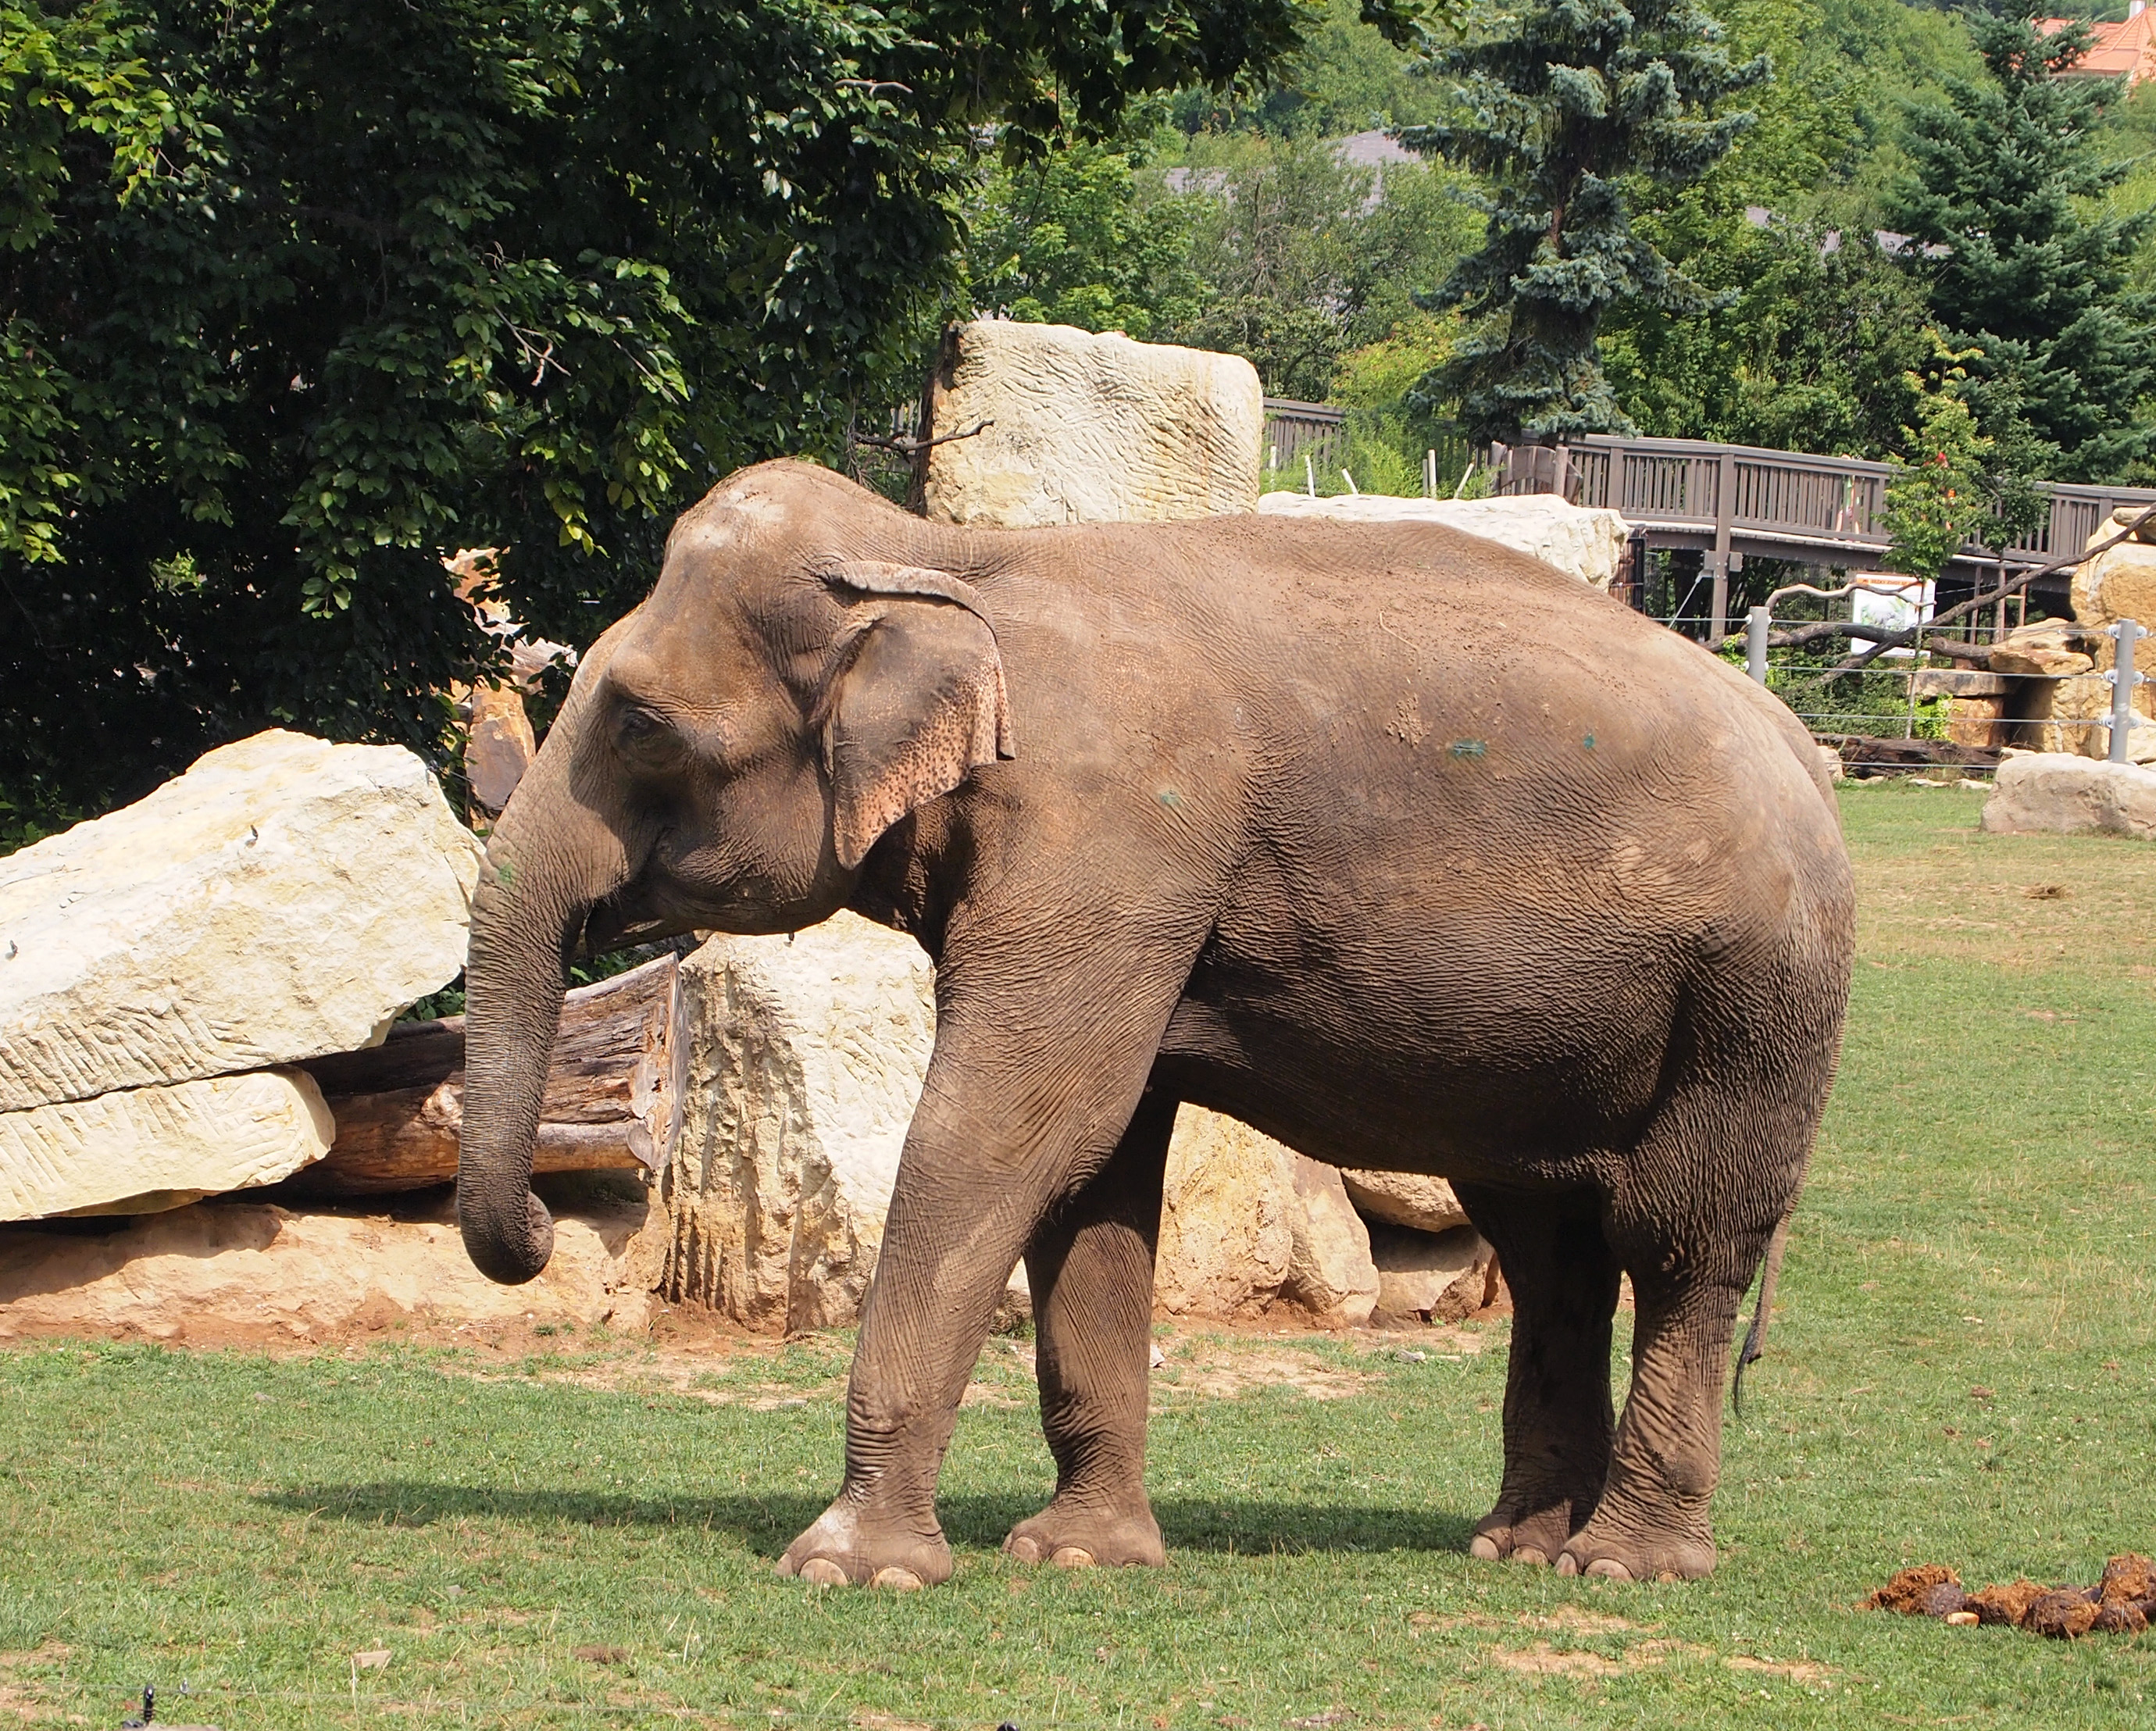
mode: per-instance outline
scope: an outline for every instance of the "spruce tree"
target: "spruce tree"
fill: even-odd
[[[1722,27],[1692,0],[1533,0],[1499,33],[1475,38],[1437,56],[1433,71],[1459,78],[1460,119],[1402,131],[1404,143],[1481,175],[1493,190],[1474,201],[1488,218],[1483,247],[1464,259],[1424,304],[1465,311],[1471,328],[1446,363],[1424,377],[1415,394],[1427,406],[1457,401],[1459,420],[1474,441],[1556,439],[1591,432],[1632,431],[1596,360],[1596,335],[1608,310],[1628,298],[1677,314],[1703,308],[1707,298],[1635,228],[1625,182],[1640,177],[1668,188],[1697,180],[1727,152],[1751,113],[1716,114],[1722,100],[1769,76],[1765,56],[1734,65],[1722,44]]]
[[[2087,51],[2089,31],[2077,23],[2045,37],[2026,17],[1974,17],[1971,27],[1987,77],[1949,81],[1945,101],[1912,109],[1904,145],[1912,168],[1889,198],[1888,220],[1924,246],[1908,254],[1912,269],[1929,278],[1933,313],[1959,348],[1974,348],[1968,398],[1986,433],[2007,440],[2025,434],[2056,449],[2053,474],[2065,480],[2116,480],[2143,475],[2156,444],[2156,426],[2136,419],[2136,408],[2156,385],[2156,296],[2130,287],[2128,268],[2150,218],[2087,215],[2079,203],[2109,190],[2131,164],[2105,161],[2097,134],[2104,107],[2123,96],[2116,81],[2061,76]]]

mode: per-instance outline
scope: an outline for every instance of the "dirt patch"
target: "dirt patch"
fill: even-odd
[[[1312,1354],[1290,1351],[1235,1351],[1197,1349],[1171,1355],[1152,1374],[1155,1405],[1173,1395],[1232,1400],[1255,1391],[1281,1387],[1291,1388],[1307,1398],[1322,1400],[1346,1399],[1363,1392],[1370,1379],[1365,1373],[1327,1365]]]
[[[1734,1654],[1723,1662],[1732,1671],[1757,1675],[1770,1675],[1807,1685],[1824,1685],[1835,1675],[1830,1667],[1810,1661],[1779,1661]]]
[[[1490,1632],[1502,1631],[1508,1626],[1502,1620],[1485,1615],[1469,1612],[1443,1613],[1426,1611],[1411,1613],[1408,1621],[1412,1630],[1418,1632],[1425,1629],[1449,1630],[1467,1628]]]
[[[0,1716],[30,1722],[49,1718],[52,1702],[45,1691],[34,1682],[15,1675],[21,1668],[55,1667],[69,1657],[72,1649],[57,1641],[49,1641],[33,1651],[0,1653]]]
[[[1599,1680],[1657,1666],[1667,1661],[1712,1658],[1711,1650],[1677,1640],[1652,1640],[1630,1645],[1617,1659],[1581,1649],[1558,1647],[1544,1639],[1525,1651],[1496,1647],[1486,1650],[1493,1662],[1522,1675],[1563,1676],[1589,1680]],[[1617,1618],[1597,1618],[1594,1613],[1581,1613],[1581,1622],[1573,1625],[1583,1632],[1601,1632],[1604,1624],[1624,1629],[1633,1626]],[[1560,1620],[1522,1617],[1521,1623]]]
[[[1589,1651],[1554,1648],[1548,1641],[1540,1641],[1524,1651],[1491,1647],[1487,1656],[1498,1666],[1521,1675],[1561,1676],[1597,1680],[1622,1674],[1625,1665]]]

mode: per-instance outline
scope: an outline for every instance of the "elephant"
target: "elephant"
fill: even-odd
[[[676,521],[650,596],[601,635],[489,841],[471,927],[458,1216],[470,1258],[495,1282],[529,1281],[548,1261],[552,1220],[531,1189],[531,1147],[568,958],[671,933],[794,932],[848,908],[916,937],[934,963],[937,1031],[898,1170],[848,1382],[843,1488],[778,1565],[810,1583],[933,1586],[953,1570],[935,1497],[962,1394],[1021,1256],[1034,1304],[1040,1417],[1057,1472],[1053,1498],[1005,1541],[1020,1562],[1116,1565],[1164,1559],[1144,1475],[1153,1269],[1167,1147],[1182,1102],[1231,1116],[1322,1163],[1445,1176],[1500,1259],[1514,1297],[1500,1487],[1470,1541],[1473,1554],[1642,1581],[1709,1573],[1724,1380],[1739,1306],[1794,1207],[1835,1067],[1851,970],[1854,891],[1831,788],[1808,732],[1776,698],[1688,639],[1529,557],[1439,526],[1231,516],[1188,521],[974,531],[927,521],[812,464],[783,460],[738,470]],[[1620,1421],[1609,1389],[1620,1271],[1635,1294],[1633,1363]]]

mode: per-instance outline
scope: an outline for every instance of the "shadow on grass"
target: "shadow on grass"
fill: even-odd
[[[268,1506],[347,1522],[418,1528],[468,1519],[505,1520],[533,1527],[688,1527],[729,1532],[752,1550],[775,1559],[827,1506],[824,1497],[780,1492],[673,1497],[470,1487],[413,1481],[307,1486],[257,1497]],[[1156,1499],[1152,1506],[1168,1549],[1250,1554],[1465,1550],[1475,1518],[1443,1511],[1183,1497]],[[1038,1511],[1039,1503],[1013,1497],[959,1495],[942,1497],[937,1505],[947,1535],[955,1545],[997,1549],[1013,1524]]]

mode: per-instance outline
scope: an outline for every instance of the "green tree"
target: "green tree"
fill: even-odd
[[[1680,318],[1651,307],[1626,308],[1603,333],[1600,353],[1614,392],[1639,429],[1652,436],[1703,439],[1821,454],[1883,458],[1899,449],[1917,406],[1909,379],[1931,357],[1923,327],[1929,311],[1921,284],[1879,250],[1870,234],[1778,221],[1761,229],[1741,221],[1706,225],[1723,244],[1689,250],[1685,267],[1715,299],[1706,311]]]
[[[835,449],[853,413],[901,395],[957,280],[957,203],[989,127],[1016,161],[1061,136],[1108,134],[1141,93],[1249,80],[1294,50],[1313,18],[1297,0],[1109,0],[1082,8],[1002,7],[971,0],[752,0],[721,7],[665,0],[90,0],[0,2],[0,825],[19,835],[135,794],[212,743],[277,722],[439,751],[450,721],[442,688],[485,665],[491,646],[449,593],[439,561],[458,546],[499,545],[510,601],[533,627],[583,643],[648,585],[667,518],[719,473],[757,455]],[[1368,0],[1365,10],[1398,33],[1411,28],[1409,0]]]
[[[2133,254],[2151,224],[2148,215],[2118,218],[2089,208],[2123,177],[2126,165],[2106,158],[2099,133],[2102,111],[2122,95],[2111,82],[2060,76],[2087,51],[2087,30],[2075,25],[2044,36],[2026,17],[1973,17],[1971,28],[1985,75],[1949,81],[1945,101],[1917,105],[1907,117],[1908,174],[1892,189],[1887,218],[1931,249],[1912,265],[1928,279],[1933,311],[1957,346],[1974,348],[1966,399],[1988,435],[2054,446],[2058,479],[2116,481],[2139,471],[2156,451],[2156,422],[2141,411],[2156,383],[2156,296],[2130,286]]]
[[[1404,142],[1484,177],[1491,189],[1476,203],[1488,219],[1483,247],[1461,262],[1431,298],[1433,306],[1462,309],[1471,326],[1449,360],[1418,388],[1430,401],[1458,401],[1462,424],[1474,439],[1550,439],[1631,427],[1598,366],[1594,343],[1604,316],[1627,300],[1676,312],[1700,308],[1705,298],[1633,224],[1632,184],[1674,187],[1700,177],[1726,154],[1752,114],[1715,112],[1723,100],[1768,78],[1765,57],[1733,64],[1722,44],[1722,27],[1691,0],[1533,0],[1516,18],[1436,57],[1436,71],[1461,79],[1460,117],[1404,132]]]
[[[1204,285],[1190,262],[1190,212],[1185,201],[1143,195],[1130,151],[1082,143],[1033,161],[996,166],[967,205],[968,285],[973,310],[1029,321],[1067,324],[1093,331],[1120,330],[1141,341],[1189,323],[1199,313]]]

